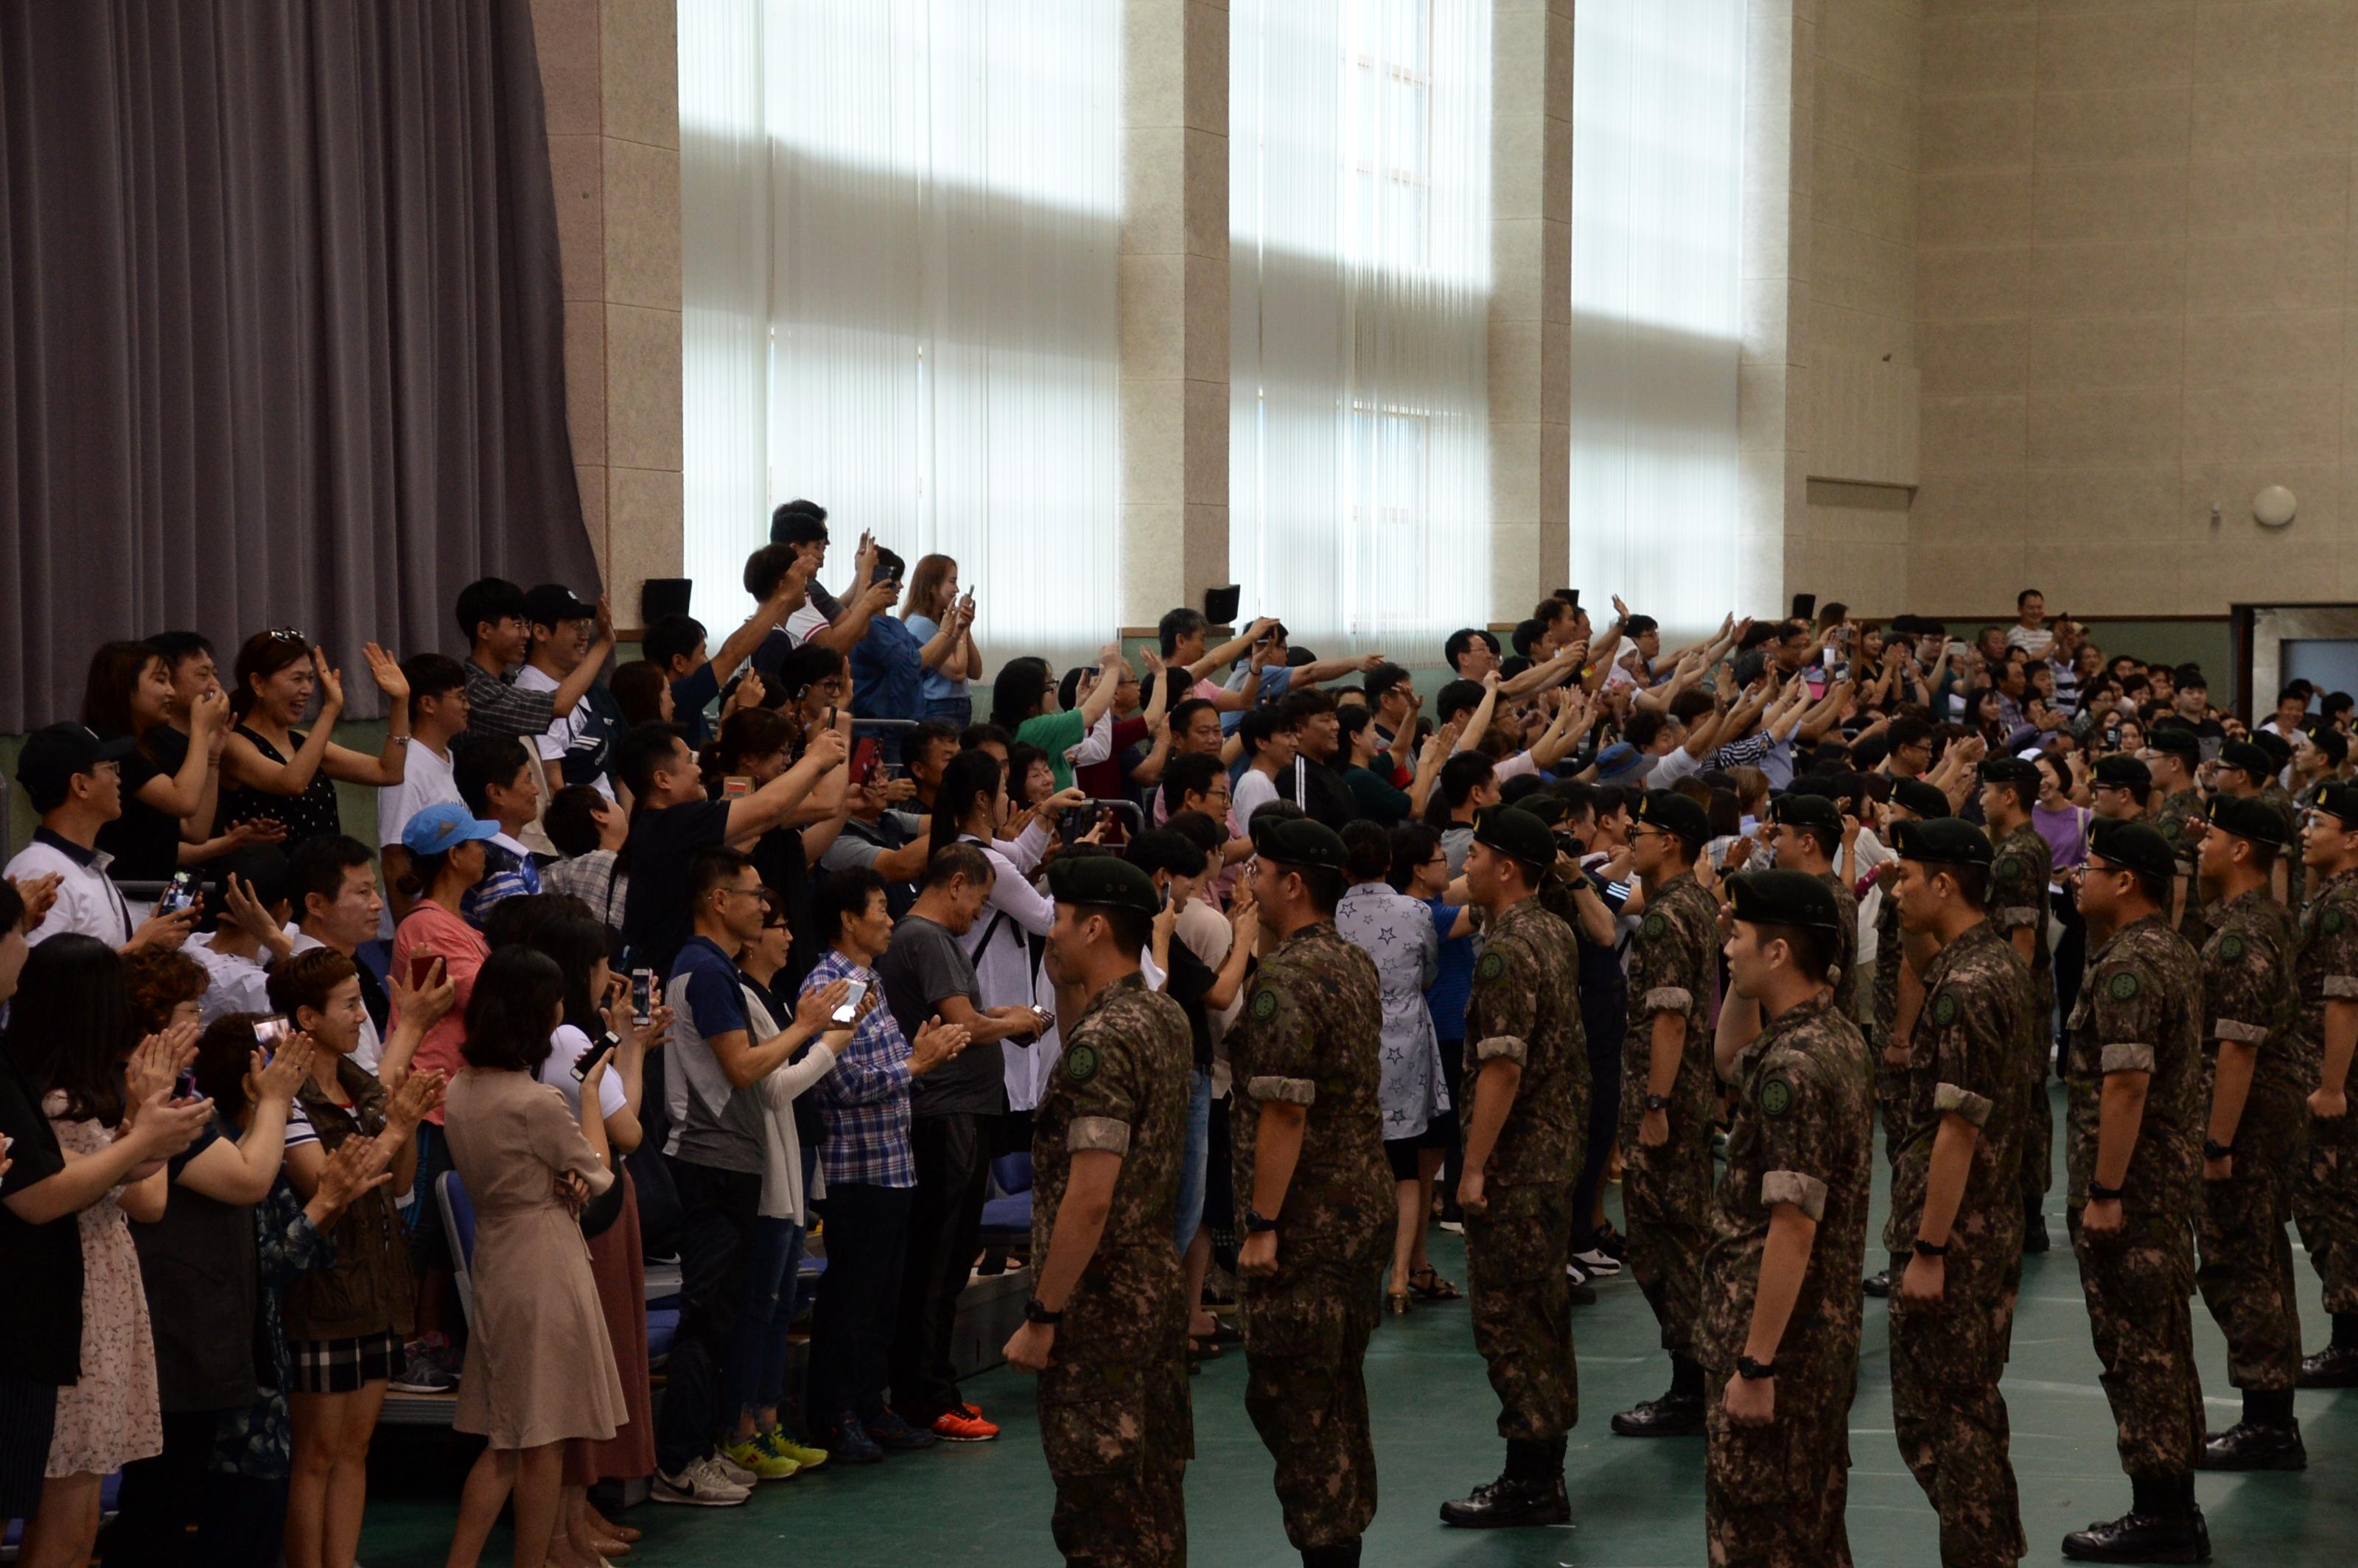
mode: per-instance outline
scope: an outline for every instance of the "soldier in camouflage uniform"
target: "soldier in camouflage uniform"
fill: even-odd
[[[2302,1388],[2358,1388],[2358,1119],[2348,1114],[2347,1089],[2353,1044],[2358,1042],[2358,785],[2338,782],[2321,789],[2303,841],[2303,852],[2316,892],[2302,918],[2302,945],[2297,968],[2304,1043],[2319,1058],[2318,1083],[2308,1100],[2308,1162],[2293,1199],[2301,1238],[2324,1284],[2323,1304],[2332,1318],[2332,1339],[2326,1348],[2304,1359],[2299,1382]]]
[[[2009,1414],[1998,1382],[2007,1357],[2020,1267],[2019,1146],[2027,1106],[2015,1089],[2027,1032],[2028,967],[1988,919],[1983,903],[1993,849],[1981,831],[1957,818],[1903,824],[1895,841],[1902,867],[1898,896],[1903,925],[1941,944],[1923,979],[1927,1000],[1909,1037],[1905,1144],[1896,1161],[1885,1245],[1901,1265],[1888,1316],[1893,1410],[1898,1449],[1941,1517],[1941,1562],[1948,1568],[2010,1568],[2027,1552],[2010,1454]],[[1954,1203],[1937,1209],[1931,1201],[1937,1165]]]
[[[1147,873],[1109,856],[1061,859],[1048,878],[1059,905],[1044,959],[1052,979],[1087,993],[1087,1009],[1065,1028],[1065,1054],[1035,1116],[1033,1242],[1036,1292],[1005,1355],[1012,1367],[1037,1374],[1041,1440],[1056,1491],[1052,1534],[1066,1563],[1117,1568],[1184,1568],[1184,1476],[1192,1450],[1182,1271],[1170,1238],[1170,1217],[1177,1200],[1193,1056],[1188,1022],[1177,1003],[1142,985],[1137,963],[1158,903]],[[1059,1225],[1068,1195],[1108,1204],[1093,1247]]]
[[[1578,1414],[1567,1261],[1573,1187],[1585,1146],[1590,1094],[1574,933],[1535,896],[1557,858],[1554,839],[1540,818],[1509,806],[1481,812],[1464,868],[1467,894],[1485,914],[1485,949],[1476,967],[1466,1035],[1474,1069],[1468,1090],[1466,1172],[1461,1185],[1474,1335],[1502,1406],[1497,1428],[1509,1445],[1505,1473],[1465,1499],[1441,1505],[1442,1522],[1463,1527],[1561,1524],[1571,1518],[1562,1471],[1567,1435]]]
[[[1643,795],[1630,836],[1634,870],[1643,881],[1648,904],[1631,954],[1620,1141],[1625,1167],[1623,1199],[1628,1231],[1626,1261],[1658,1319],[1673,1366],[1668,1393],[1616,1415],[1611,1425],[1617,1434],[1639,1436],[1696,1435],[1702,1432],[1704,1411],[1704,1374],[1693,1353],[1712,1194],[1714,990],[1716,984],[1716,901],[1693,880],[1693,861],[1710,835],[1706,816],[1698,803],[1666,790]]]
[[[1908,1100],[1907,1040],[1911,1033],[1923,995],[1920,978],[1908,966],[1908,940],[1901,925],[1897,891],[1901,864],[1894,859],[1877,867],[1876,879],[1881,894],[1876,918],[1877,953],[1870,988],[1867,1037],[1875,1071],[1876,1105],[1883,1129],[1886,1160],[1895,1169],[1907,1135]],[[1891,843],[1904,826],[1913,822],[1949,818],[1952,814],[1945,793],[1919,779],[1896,780],[1884,826],[1884,839]],[[1894,1254],[1890,1264],[1865,1281],[1865,1293],[1884,1298],[1905,1264],[1905,1258]]]
[[[1982,769],[1984,814],[1995,849],[1988,890],[1988,912],[1998,931],[2026,961],[2032,978],[2027,1010],[2030,1024],[2021,1087],[2026,1102],[2020,1174],[2024,1251],[2045,1252],[2050,1245],[2042,1205],[2051,1183],[2053,1119],[2047,1085],[2053,1036],[2055,989],[2048,931],[2052,851],[2032,824],[2030,814],[2039,790],[2039,771],[2033,764],[2016,758],[1987,762]]]
[[[1770,809],[1776,868],[1801,871],[1824,881],[1835,898],[1840,924],[1829,981],[1839,1006],[1857,959],[1857,898],[1835,871],[1835,859],[1841,849],[1844,827],[1840,807],[1830,797],[1800,792],[1798,788],[1773,800]]]
[[[2203,1013],[2199,957],[2169,926],[2166,912],[2177,859],[2161,834],[2144,824],[2096,823],[2078,902],[2094,941],[2085,983],[2071,1020],[2067,1050],[2069,1215],[2104,1385],[2116,1422],[2118,1451],[2135,1491],[2131,1512],[2064,1537],[2063,1554],[2077,1560],[2115,1562],[2195,1561],[2208,1554],[2208,1530],[2194,1499],[2193,1476],[2204,1433],[2201,1393],[2193,1357],[2189,1298],[2192,1289],[2191,1227],[2199,1209],[2204,1102],[2200,1033]],[[2125,1133],[2102,1131],[2102,1106],[2142,1089],[2141,1114]]]
[[[2173,924],[2179,934],[2198,950],[2206,939],[2198,875],[2198,848],[2206,803],[2194,777],[2202,759],[2200,738],[2188,727],[2164,721],[2154,726],[2144,758],[2149,768],[2153,791],[2162,797],[2151,809],[2148,819],[2170,845],[2178,870],[2172,898],[2180,912]]]
[[[2093,815],[2116,821],[2136,821],[2147,817],[2147,804],[2153,784],[2151,770],[2136,757],[2116,753],[2098,758],[2093,765],[2090,789]]]
[[[2288,738],[2266,730],[2255,731],[2252,741],[2265,752],[2268,761],[2268,771],[2258,797],[2277,814],[2288,836],[2287,843],[2298,843],[2306,814],[2282,781],[2293,760],[2293,748]],[[2306,903],[2306,880],[2299,856],[2294,854],[2280,860],[2285,871],[2286,904],[2297,915]]]
[[[1379,1310],[1372,1272],[1389,1255],[1396,1218],[1393,1183],[1380,1138],[1380,982],[1368,955],[1339,935],[1331,918],[1345,881],[1346,849],[1336,832],[1312,820],[1256,816],[1253,885],[1268,950],[1246,1007],[1228,1035],[1232,1079],[1240,1093],[1231,1121],[1234,1193],[1239,1212],[1239,1304],[1248,1370],[1246,1410],[1275,1461],[1275,1484],[1288,1538],[1307,1564],[1338,1568],[1359,1562],[1359,1540],[1377,1511],[1376,1474],[1362,1365]]]
[[[2278,816],[2288,842],[2299,838],[2302,824],[2289,795],[2276,781],[2281,763],[2268,748],[2254,741],[2229,741],[2220,749],[2215,772],[2215,795],[2255,800]],[[2271,881],[2279,900],[2297,914],[2302,906],[2302,889],[2297,874],[2298,857],[2288,857],[2279,862]],[[2290,751],[2280,739],[2269,735],[2264,739],[2284,751],[2288,762]]]
[[[2306,1098],[2317,1082],[2315,1054],[2298,1034],[2299,996],[2293,974],[2300,937],[2292,914],[2269,895],[2269,876],[2275,858],[2288,848],[2280,817],[2261,801],[2213,797],[2201,852],[2201,887],[2211,908],[2212,935],[2201,954],[2206,1012],[2203,1038],[2210,1086],[2196,1282],[2228,1343],[2230,1382],[2244,1392],[2244,1420],[2204,1443],[2205,1469],[2302,1469],[2307,1458],[2292,1408],[2301,1354],[2297,1291],[2288,1227],[2294,1180],[2305,1154]]]
[[[1871,1075],[1864,1036],[1835,1004],[1826,983],[1839,916],[1831,891],[1818,876],[1783,870],[1744,874],[1731,881],[1735,928],[1726,946],[1733,1001],[1755,1003],[1716,1065],[1733,1087],[1735,1113],[1704,1267],[1706,1298],[1697,1340],[1707,1384],[1705,1515],[1708,1560],[1715,1568],[1844,1568],[1851,1562],[1844,1522],[1848,1465],[1847,1417],[1855,1385],[1863,1304],[1855,1284],[1863,1263],[1872,1170]]]

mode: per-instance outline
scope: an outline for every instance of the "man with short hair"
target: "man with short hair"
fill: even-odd
[[[2140,759],[2147,764],[2153,784],[2148,797],[2159,796],[2149,821],[2171,846],[2180,868],[2172,891],[2172,925],[2181,936],[2197,948],[2206,938],[2196,876],[2200,827],[2206,807],[2195,776],[2202,758],[2199,737],[2182,724],[2157,724],[2148,736],[2147,745]]]
[[[2175,690],[2165,698],[2171,703],[2173,713],[2206,744],[2206,750],[2214,753],[2226,739],[2226,730],[2220,719],[2212,713],[2208,698],[2207,679],[2198,666],[2189,665],[2170,674],[2156,668],[2155,676],[2175,682]]]
[[[1835,871],[1835,858],[1841,850],[1844,832],[1843,814],[1831,797],[1801,793],[1797,789],[1776,798],[1769,808],[1770,839],[1775,867],[1813,875],[1827,886],[1835,902],[1838,915],[1828,976],[1837,999],[1844,995],[1856,964],[1857,935],[1857,898]]]
[[[2043,595],[2037,589],[2025,589],[2017,596],[2017,622],[2005,633],[2005,647],[2016,649],[2032,657],[2044,657],[2055,635],[2045,627]]]
[[[492,907],[510,897],[538,893],[543,886],[534,853],[516,836],[539,815],[539,779],[525,740],[508,735],[469,735],[455,744],[452,780],[468,812],[479,819],[494,822],[501,831],[484,844],[484,875],[462,894],[460,914],[481,930]]]
[[[1889,749],[1878,770],[1895,780],[1921,778],[1932,764],[1933,727],[1925,720],[1904,714],[1891,719],[1885,731]]]
[[[2315,896],[2301,917],[2302,938],[2296,967],[2301,1005],[2300,1039],[2317,1059],[2316,1085],[2307,1099],[2308,1162],[2294,1194],[2294,1211],[2303,1243],[2323,1283],[2323,1306],[2333,1321],[2329,1346],[2301,1361],[2300,1388],[2358,1388],[2358,1120],[2349,1114],[2347,1089],[2353,1054],[2358,1054],[2358,784],[2326,785],[2310,815],[2300,852],[2317,882]]]
[[[40,824],[29,843],[8,861],[5,875],[23,885],[48,875],[59,877],[54,903],[26,937],[31,946],[68,932],[92,935],[124,952],[146,946],[180,946],[201,913],[196,906],[148,917],[134,925],[130,906],[107,872],[112,857],[95,847],[99,828],[121,816],[120,761],[136,747],[134,736],[103,740],[83,725],[60,722],[27,736],[18,754],[16,778]]]
[[[1309,816],[1337,831],[1358,816],[1357,799],[1334,762],[1341,747],[1341,730],[1334,699],[1324,692],[1306,688],[1291,692],[1280,705],[1281,722],[1290,725],[1294,735],[1296,755],[1293,768],[1276,776],[1277,796],[1301,806]]]
[[[1263,641],[1276,625],[1273,618],[1257,619],[1238,637],[1216,648],[1206,649],[1209,623],[1202,612],[1183,606],[1164,613],[1158,625],[1158,642],[1165,670],[1162,678],[1184,682],[1190,697],[1208,701],[1218,713],[1243,712],[1260,699],[1266,659]],[[1249,656],[1253,661],[1243,680],[1234,687],[1224,687],[1213,675]],[[1175,719],[1180,705],[1174,704],[1174,738],[1177,732]]]
[[[1484,629],[1466,627],[1452,633],[1444,642],[1444,662],[1456,679],[1480,682],[1484,676],[1498,669],[1500,661],[1499,645],[1494,634]]]
[[[1910,1120],[1906,1073],[1911,1057],[1909,1045],[1924,997],[1920,976],[1934,952],[1930,939],[1905,933],[1900,917],[1898,885],[1902,868],[1897,856],[1875,868],[1879,896],[1876,919],[1877,950],[1871,983],[1867,1040],[1876,1053],[1876,1104],[1884,1127],[1887,1161],[1895,1168]],[[1950,817],[1953,812],[1945,792],[1919,777],[1896,781],[1887,810],[1884,836],[1888,843],[1912,823]],[[1896,1255],[1887,1267],[1863,1282],[1866,1294],[1886,1298],[1906,1261]]]
[[[2020,1084],[2026,1106],[2020,1169],[2024,1251],[2043,1254],[2050,1246],[2042,1206],[2051,1183],[2053,1120],[2047,1085],[2053,1043],[2054,986],[2051,952],[2047,942],[2052,853],[2031,820],[2040,776],[2035,763],[2002,757],[1983,763],[1981,804],[1994,854],[1988,886],[1988,912],[1999,934],[2008,941],[2028,967],[2031,988],[2025,1000],[2029,1022]]]
[[[1261,806],[1281,797],[1276,779],[1281,773],[1291,772],[1298,755],[1296,732],[1280,709],[1262,706],[1247,714],[1237,730],[1248,757],[1247,768],[1235,781],[1233,813],[1238,831],[1249,834],[1252,818]]]
[[[297,928],[289,939],[286,957],[323,946],[354,958],[361,945],[376,939],[384,904],[378,892],[374,861],[364,843],[340,833],[306,838],[287,858],[287,890]],[[390,1022],[390,1000],[372,968],[356,962],[366,1016],[352,1060],[372,1074],[377,1074],[383,1052],[383,1036]],[[406,989],[406,977],[395,976],[395,984]]]
[[[2277,783],[2277,762],[2263,746],[2252,741],[2229,741],[2221,747],[2213,770],[2217,793],[2232,797],[2253,799],[2279,816],[2288,843],[2301,828],[2290,798]],[[2301,907],[2300,887],[2288,864],[2280,860],[2272,872],[2272,895],[2296,912]]]
[[[2090,798],[2094,815],[2121,822],[2141,820],[2147,816],[2147,803],[2153,786],[2153,773],[2147,764],[2136,757],[2116,752],[2097,758],[2091,773]]]
[[[400,887],[409,869],[409,857],[401,837],[410,818],[433,804],[462,802],[452,775],[451,746],[470,727],[471,710],[466,666],[446,655],[429,653],[412,655],[402,663],[402,673],[410,688],[411,723],[401,783],[378,788],[377,835],[395,921],[406,915],[414,902]]]
[[[571,708],[557,711],[550,726],[535,739],[536,753],[549,768],[551,789],[568,784],[589,784],[611,799],[614,791],[609,775],[613,748],[626,727],[620,706],[604,685],[593,680]],[[529,590],[524,602],[531,636],[526,661],[514,676],[514,685],[521,689],[557,692],[586,658],[595,634],[596,610],[561,584],[543,584]],[[413,734],[417,727],[416,687],[412,685]]]
[[[2261,726],[2261,732],[2277,734],[2289,742],[2303,732],[2307,720],[2308,708],[2313,689],[2306,681],[2294,681],[2281,689],[2276,706],[2273,718]]]
[[[454,614],[470,651],[464,670],[471,726],[487,733],[531,736],[546,732],[560,713],[572,712],[615,647],[610,612],[602,597],[593,611],[595,639],[586,655],[552,692],[517,686],[512,675],[528,654],[531,633],[525,593],[516,584],[503,579],[484,578],[469,584],[459,593]]]

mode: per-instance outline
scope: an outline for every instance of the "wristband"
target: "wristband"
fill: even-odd
[[[2086,1197],[2088,1202],[2116,1201],[2123,1196],[2122,1189],[2117,1187],[2104,1187],[2091,1177],[2086,1185]]]
[[[1278,1221],[1261,1215],[1255,1209],[1249,1207],[1246,1214],[1246,1229],[1249,1234],[1259,1234],[1273,1232],[1278,1228]]]
[[[2206,1137],[2204,1143],[2204,1159],[2209,1160],[2221,1160],[2232,1157],[2236,1151],[2233,1142],[2222,1143]]]
[[[1739,1356],[1736,1368],[1739,1377],[1748,1381],[1773,1379],[1777,1374],[1776,1367],[1773,1361],[1765,1363],[1756,1360],[1748,1356]]]
[[[1913,1249],[1917,1255],[1931,1258],[1944,1258],[1950,1249],[1949,1244],[1934,1244],[1920,1237],[1913,1241]]]

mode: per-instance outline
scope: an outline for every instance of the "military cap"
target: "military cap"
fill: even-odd
[[[1049,867],[1047,876],[1050,891],[1057,903],[1125,908],[1151,916],[1160,913],[1163,901],[1147,871],[1109,852],[1062,856]]]
[[[2017,784],[2029,785],[2035,790],[2040,780],[2039,769],[2032,762],[2019,758],[2002,757],[1986,760],[1979,769],[1982,783]]]
[[[2125,788],[2143,794],[2152,788],[2151,773],[2147,765],[2136,758],[2124,753],[2101,756],[2094,763],[2093,781],[2096,786]]]
[[[1833,799],[1820,795],[1788,792],[1773,801],[1770,806],[1770,819],[1779,825],[1822,829],[1839,835],[1843,830],[1842,813]]]
[[[2097,818],[2091,830],[2091,854],[2115,869],[2131,871],[2167,881],[2178,872],[2177,856],[2160,831],[2144,823]]]
[[[2201,739],[2192,730],[2178,725],[2156,726],[2148,736],[2147,750],[2177,757],[2185,762],[2190,770],[2201,761]]]
[[[1995,851],[1985,833],[1971,823],[1951,815],[1895,825],[1894,845],[1901,858],[1925,864],[1991,866]]]
[[[1304,868],[1323,868],[1341,871],[1347,870],[1347,855],[1340,837],[1329,827],[1307,817],[1264,816],[1256,813],[1249,834],[1256,855],[1282,864]]]
[[[1930,819],[1949,816],[1954,815],[1946,794],[1938,787],[1918,779],[1895,780],[1891,796],[1891,803],[1912,812],[1918,818]]]
[[[1520,806],[1488,806],[1477,814],[1473,840],[1537,871],[1552,865],[1557,852],[1553,837],[1544,821]]]
[[[1670,790],[1650,790],[1639,801],[1636,816],[1638,821],[1675,834],[1697,849],[1708,841],[1711,836],[1706,814],[1699,803]]]
[[[1839,776],[1831,773],[1814,772],[1796,776],[1779,795],[1779,799],[1801,797],[1833,798],[1839,784]]]
[[[2255,782],[2262,782],[2273,775],[2280,765],[2271,761],[2266,750],[2248,741],[2230,741],[2221,747],[2217,760],[2222,766],[2236,768],[2244,772]]]
[[[2338,819],[2346,830],[2358,827],[2358,784],[2338,781],[2326,784],[2319,789],[2313,809]]]
[[[1526,795],[1512,804],[1512,808],[1528,814],[1552,828],[1562,823],[1569,814],[1569,806],[1561,796],[1542,790]]]
[[[2268,755],[2277,769],[2280,769],[2292,760],[2292,748],[2288,741],[2273,731],[2260,730],[2253,735],[2251,743],[2258,747]]]
[[[1831,888],[1816,875],[1788,870],[1767,870],[1738,874],[1729,881],[1734,917],[1745,922],[1815,928],[1832,933],[1839,930],[1839,912]]]
[[[2237,797],[2221,795],[2212,796],[2206,806],[2206,819],[2211,827],[2241,838],[2282,848],[2289,843],[2288,826],[2279,813],[2256,797]]]

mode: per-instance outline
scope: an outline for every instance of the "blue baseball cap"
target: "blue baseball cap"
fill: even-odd
[[[502,831],[496,823],[475,818],[463,803],[445,802],[429,806],[412,816],[402,830],[402,844],[412,855],[434,855],[445,852],[462,841],[492,839]]]

